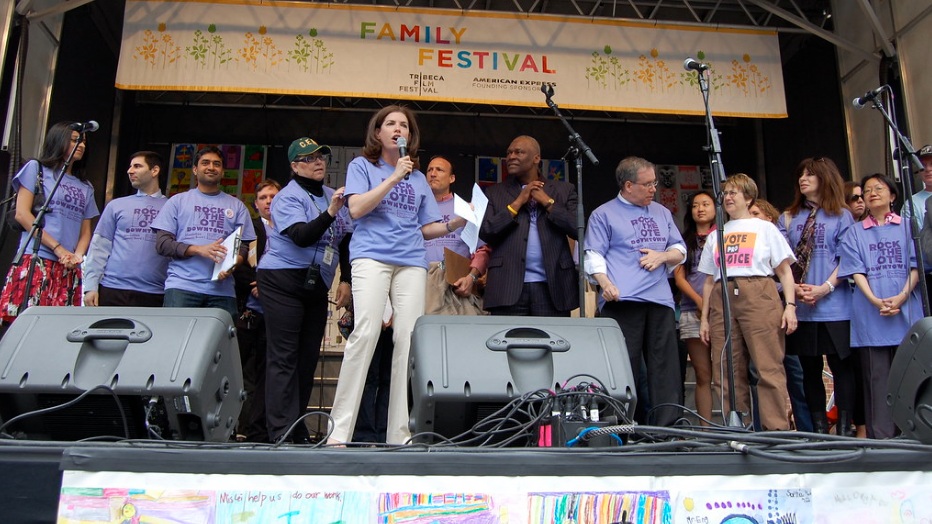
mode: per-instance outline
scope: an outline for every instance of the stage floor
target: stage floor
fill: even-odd
[[[622,522],[622,513],[630,523],[769,522],[780,524],[811,522],[919,522],[932,517],[932,447],[905,440],[883,442],[836,438],[818,443],[796,439],[796,446],[783,434],[744,434],[736,434],[734,440],[751,446],[742,453],[725,441],[715,444],[687,439],[667,444],[598,449],[370,448],[336,449],[183,443],[126,442],[113,444],[0,441],[5,522],[109,522],[120,510],[166,519],[184,514],[183,522],[402,522],[448,522]],[[759,444],[764,438],[782,442],[769,445]],[[792,451],[793,447],[809,447],[809,451]]]

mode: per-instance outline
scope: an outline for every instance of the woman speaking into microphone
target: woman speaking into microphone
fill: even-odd
[[[354,426],[369,364],[381,331],[386,299],[390,298],[393,309],[394,347],[388,416],[387,442],[400,445],[408,439],[407,366],[411,335],[416,319],[424,314],[427,268],[424,240],[439,237],[465,225],[466,220],[458,217],[444,224],[425,175],[420,171],[417,153],[420,142],[420,135],[414,113],[406,107],[392,105],[382,109],[372,117],[368,124],[362,156],[355,158],[348,167],[345,193],[350,214],[354,221],[354,231],[350,245],[355,327],[347,342],[331,415],[335,426],[328,442],[341,445],[349,440]]]

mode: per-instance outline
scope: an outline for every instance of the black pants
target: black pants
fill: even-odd
[[[312,392],[314,374],[318,361],[326,322],[328,305],[327,296],[328,289],[321,282],[315,291],[305,290],[302,286],[307,269],[294,269],[258,270],[257,275],[260,299],[265,315],[267,341],[265,398],[266,421],[270,439],[274,442],[305,412]],[[309,434],[304,424],[299,424],[290,436],[295,441],[307,438]]]
[[[547,282],[525,282],[519,299],[515,305],[486,308],[491,315],[502,316],[533,316],[570,317],[570,311],[561,311],[556,309],[550,296]]]
[[[635,377],[639,376],[642,360],[647,366],[647,388],[650,402],[653,407],[650,413],[644,413],[643,402],[638,402],[634,418],[639,422],[653,425],[670,426],[683,414],[680,402],[683,390],[676,334],[674,309],[650,302],[625,302],[606,302],[601,311],[601,316],[614,319],[623,332],[632,371]]]
[[[156,294],[148,293],[132,290],[126,290],[106,287],[102,285],[98,285],[98,302],[100,306],[150,307],[162,307],[164,300],[164,294]]]
[[[242,367],[244,384],[247,394],[238,423],[237,433],[245,435],[247,442],[268,442],[269,436],[266,424],[265,395],[267,347],[267,335],[263,314],[249,310],[249,319],[245,314],[241,316],[237,326],[237,336]]]

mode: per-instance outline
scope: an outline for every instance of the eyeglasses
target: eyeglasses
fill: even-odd
[[[323,161],[324,163],[329,165],[331,156],[326,154],[314,154],[316,155],[311,155],[297,158],[293,161],[302,163],[311,164],[318,161]]]
[[[654,188],[658,187],[659,181],[655,179],[654,181],[638,183],[634,181],[634,184],[643,186],[644,187],[650,189],[648,188],[654,187]]]
[[[726,197],[734,197],[738,195],[739,191],[732,190],[728,190],[726,191],[722,191],[722,195]]]
[[[888,190],[886,186],[880,185],[870,187],[865,187],[863,190],[863,195],[866,196],[872,194],[882,194]]]
[[[859,194],[853,194],[848,197],[848,201],[852,203],[853,203],[859,200],[863,200],[863,195]]]

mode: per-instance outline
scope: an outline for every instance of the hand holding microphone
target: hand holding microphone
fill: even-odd
[[[406,137],[400,136],[395,140],[399,150],[399,156],[402,158],[408,156],[407,146],[407,142]],[[405,180],[408,180],[410,176],[410,172],[404,176]]]

